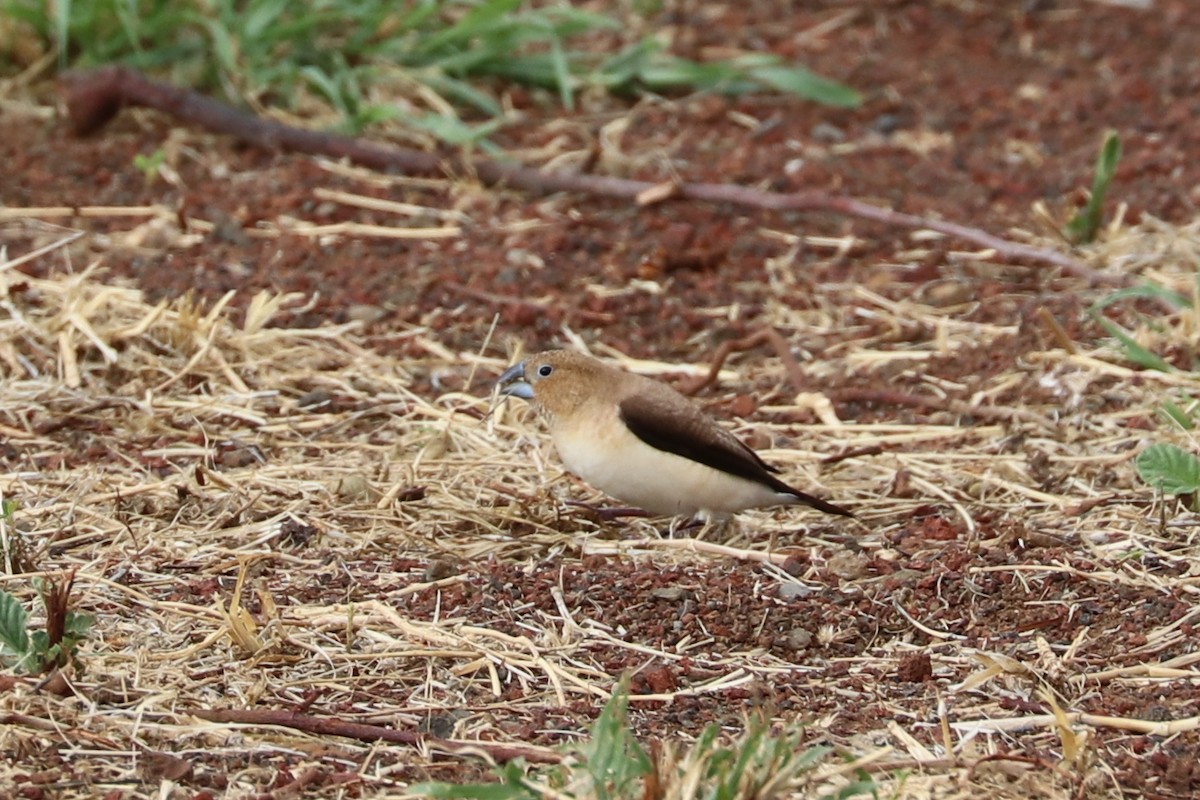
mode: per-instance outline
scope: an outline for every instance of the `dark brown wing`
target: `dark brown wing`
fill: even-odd
[[[850,511],[790,487],[772,474],[778,470],[768,465],[750,448],[732,434],[718,426],[689,404],[678,404],[644,393],[625,398],[619,403],[620,416],[635,436],[652,447],[684,457],[723,472],[761,484],[783,494],[788,494],[823,512],[853,517]]]

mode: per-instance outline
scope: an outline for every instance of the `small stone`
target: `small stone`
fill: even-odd
[[[376,305],[368,304],[352,304],[346,310],[346,317],[349,321],[358,322],[365,324],[370,324],[383,318],[387,312],[382,308]]]
[[[458,722],[468,716],[467,712],[460,710],[452,710],[447,712],[433,713],[424,719],[418,726],[418,731],[440,738],[452,738]]]
[[[890,135],[903,126],[899,115],[885,113],[878,116],[871,124],[871,128],[880,133],[886,135]]]
[[[795,628],[788,633],[786,640],[786,645],[789,649],[798,651],[807,649],[811,644],[813,637],[811,632],[802,628]]]
[[[730,409],[734,416],[743,418],[747,418],[753,415],[757,409],[757,403],[752,395],[745,394],[738,394],[732,402]]]
[[[429,563],[424,571],[423,578],[425,582],[433,582],[447,578],[457,574],[458,570],[453,562],[443,559],[438,559]]]
[[[814,592],[811,588],[799,582],[782,583],[777,590],[777,597],[782,600],[787,601],[804,598],[809,596]]]
[[[690,590],[676,586],[662,587],[653,589],[650,593],[652,598],[674,602],[678,602],[685,599],[691,595]]]
[[[822,122],[813,126],[810,133],[811,138],[818,142],[829,143],[839,143],[845,141],[846,135],[842,129],[829,123]]]
[[[791,577],[795,577],[803,573],[807,567],[807,562],[793,555],[788,556],[780,568]]]
[[[343,478],[337,483],[336,492],[339,497],[359,501],[367,501],[378,500],[381,494],[369,481],[364,475],[351,475]]]
[[[314,410],[331,405],[332,401],[332,397],[329,392],[323,389],[315,389],[300,397],[297,401],[297,406],[303,410]]]
[[[828,562],[828,568],[835,575],[844,580],[855,580],[865,576],[868,564],[867,559],[861,554],[846,551],[842,551],[831,556]]]
[[[664,665],[645,670],[642,675],[648,687],[653,693],[664,694],[675,691],[679,686],[674,672],[668,667]]]

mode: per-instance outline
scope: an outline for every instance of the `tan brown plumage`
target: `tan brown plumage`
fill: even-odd
[[[617,369],[589,356],[567,351],[545,351],[509,368],[499,379],[501,393],[530,400],[545,419],[556,448],[566,468],[614,498],[658,514],[694,514],[702,511],[720,518],[751,507],[803,503],[827,513],[852,516],[850,511],[790,487],[752,450],[683,395],[664,383]]]

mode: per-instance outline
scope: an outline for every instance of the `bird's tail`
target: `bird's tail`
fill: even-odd
[[[789,493],[799,501],[825,513],[854,518],[855,515],[850,511],[842,507],[795,489],[789,488]]]

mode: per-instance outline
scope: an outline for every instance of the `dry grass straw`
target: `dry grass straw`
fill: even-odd
[[[76,607],[96,614],[97,625],[76,699],[62,703],[39,695],[30,681],[7,694],[3,710],[26,720],[47,719],[102,742],[86,759],[77,796],[91,796],[95,786],[123,783],[155,749],[186,753],[223,747],[240,738],[234,730],[197,721],[176,708],[245,707],[281,691],[294,702],[307,690],[353,694],[356,684],[386,681],[400,705],[380,704],[368,716],[413,726],[481,684],[493,696],[498,666],[569,685],[580,682],[575,673],[548,663],[534,644],[451,619],[407,620],[391,607],[339,582],[365,568],[365,582],[387,585],[389,601],[463,580],[422,580],[423,567],[392,566],[409,560],[524,558],[565,538],[544,524],[529,524],[518,503],[525,459],[500,443],[518,435],[498,417],[481,423],[489,399],[446,390],[431,398],[410,392],[413,370],[461,380],[477,371],[481,360],[455,355],[401,363],[366,349],[353,324],[310,330],[274,328],[270,321],[300,298],[259,294],[235,314],[227,296],[208,308],[189,298],[150,305],[138,291],[106,279],[98,265],[40,280],[15,272],[15,260],[0,263],[0,430],[12,449],[0,477],[0,493],[19,504],[6,532],[17,573],[0,576],[0,586],[33,605],[32,574],[76,569]],[[11,754],[55,740],[32,723],[2,726],[0,748]],[[13,786],[22,768],[8,760],[0,785]],[[420,329],[398,335],[439,352]],[[507,531],[518,519],[529,533],[517,540]],[[322,600],[298,605],[277,603],[308,595]],[[293,664],[280,684],[266,675]],[[288,737],[266,750],[292,748]]]
[[[798,546],[818,568],[794,578],[770,536],[735,536],[723,545],[665,540],[645,521],[623,540],[605,540],[594,524],[560,514],[561,500],[582,490],[561,480],[528,414],[502,409],[487,418],[489,380],[507,359],[448,350],[419,327],[394,333],[413,357],[381,356],[353,324],[311,329],[276,328],[273,322],[304,299],[260,293],[235,312],[228,296],[210,306],[188,298],[153,304],[94,264],[78,270],[51,248],[41,259],[61,258],[46,278],[26,278],[0,258],[0,434],[7,440],[0,492],[20,505],[5,530],[11,569],[0,585],[32,605],[32,575],[76,571],[76,607],[97,617],[73,698],[53,697],[20,680],[0,700],[0,751],[15,755],[0,766],[0,786],[30,779],[25,757],[65,780],[59,798],[86,797],[118,785],[131,797],[162,796],[206,770],[233,770],[221,790],[233,797],[263,789],[283,764],[294,770],[338,760],[371,795],[397,794],[408,780],[449,775],[428,747],[360,742],[289,730],[206,722],[188,709],[319,708],[323,715],[411,729],[427,724],[454,740],[519,741],[518,730],[546,727],[545,709],[596,708],[615,686],[605,660],[617,651],[665,665],[686,659],[711,671],[712,679],[633,698],[633,714],[645,723],[681,697],[720,697],[786,676],[812,696],[878,709],[876,728],[842,735],[837,711],[808,721],[857,761],[825,767],[825,791],[861,768],[904,796],[1068,797],[1084,786],[1093,797],[1118,796],[1110,763],[1126,736],[1194,737],[1196,718],[1154,720],[1084,711],[1109,687],[1166,692],[1200,681],[1193,654],[1179,652],[1195,615],[1154,626],[1114,665],[1115,648],[1082,625],[1069,648],[1053,647],[1034,630],[981,649],[967,647],[899,590],[885,596],[908,630],[883,636],[860,656],[788,660],[772,649],[730,649],[714,639],[665,649],[605,624],[603,611],[555,592],[553,615],[531,605],[514,629],[498,630],[482,607],[475,618],[442,612],[441,595],[486,577],[489,562],[534,566],[588,551],[638,555],[642,565],[724,566],[730,557],[759,562],[762,591],[804,583],[813,591],[859,591],[877,581],[818,528]],[[971,578],[1001,572],[1025,588],[1067,575],[1077,590],[1044,602],[1073,615],[1090,597],[1196,596],[1199,570],[1193,516],[1168,517],[1135,475],[1132,460],[1145,442],[1167,438],[1195,450],[1191,434],[1127,424],[1153,415],[1166,392],[1200,392],[1194,374],[1132,373],[1113,350],[1078,341],[1072,353],[1046,335],[1047,347],[1019,354],[1020,369],[971,383],[968,406],[1013,411],[963,426],[961,406],[920,423],[840,421],[826,402],[820,425],[754,425],[791,445],[767,453],[790,476],[860,510],[864,525],[852,532],[875,558],[899,559],[892,545],[919,506],[939,505],[974,550],[1008,521],[1018,538],[1069,543],[1052,557],[971,567]],[[1016,327],[968,322],[970,309],[898,301],[848,285],[806,311],[778,303],[767,309],[773,327],[842,341],[806,368],[816,387],[831,374],[867,375],[902,360],[932,396],[960,396],[965,384],[925,368],[941,359],[1008,344]],[[1150,268],[1163,283],[1192,285],[1199,234],[1150,222],[1111,238],[1110,258]],[[942,698],[935,709],[881,683],[905,657],[930,655]],[[785,386],[782,366],[742,357],[724,377]],[[787,512],[758,512],[741,530],[788,531]],[[1186,313],[1138,336],[1192,335],[1196,319]],[[927,338],[875,336],[880,320],[896,329],[924,328]],[[821,470],[819,457],[852,449],[870,453]],[[777,289],[794,279],[783,258],[767,267]],[[819,632],[823,645],[856,635],[831,622]],[[35,757],[50,748],[67,757],[67,772]],[[1103,392],[1117,410],[1098,414],[1090,399]],[[1032,454],[1052,469],[1054,481],[1036,477]],[[1052,713],[1014,711],[1035,700]],[[649,373],[668,365],[636,362]]]

